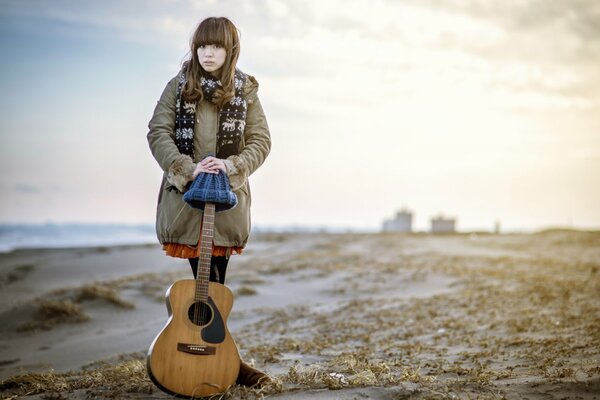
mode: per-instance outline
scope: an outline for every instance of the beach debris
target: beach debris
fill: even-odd
[[[75,301],[80,302],[88,300],[92,300],[101,299],[125,309],[131,309],[136,308],[134,304],[121,298],[115,287],[99,284],[88,284],[79,289]]]
[[[15,267],[10,271],[1,275],[0,276],[0,287],[2,286],[9,285],[15,282],[20,281],[26,278],[28,274],[34,270],[34,266],[30,264],[22,264],[24,265],[19,265]]]
[[[20,361],[22,359],[18,358],[12,358],[14,359],[10,359],[0,360],[0,367],[8,365],[13,364]]]
[[[479,235],[476,241],[464,235],[431,238],[418,235],[343,234],[318,236],[313,247],[305,244],[301,235],[289,236],[290,244],[298,240],[300,250],[287,252],[275,261],[257,257],[244,264],[244,274],[283,273],[312,268],[323,274],[340,270],[348,274],[339,283],[346,289],[343,296],[325,298],[333,307],[315,307],[308,304],[256,309],[253,319],[233,332],[242,354],[255,361],[257,369],[274,369],[274,386],[257,391],[235,385],[219,399],[258,399],[272,393],[287,392],[301,396],[308,390],[339,390],[340,398],[353,388],[405,388],[405,398],[479,398],[486,399],[552,397],[586,397],[598,390],[600,346],[600,261],[600,233],[550,231],[531,235]],[[445,290],[432,294],[417,293],[411,297],[396,296],[398,292],[411,285],[428,285],[431,277],[452,277]],[[89,386],[90,393],[113,394],[117,398],[126,398],[125,387],[94,385]],[[146,390],[143,379],[136,390]],[[48,384],[44,393],[53,392]]]
[[[344,385],[348,384],[348,383],[344,375],[340,373],[332,372],[328,374],[331,378],[337,380],[337,381],[340,385]]]
[[[91,318],[83,311],[79,305],[67,299],[68,300],[53,300],[39,301],[37,304],[37,309],[32,319],[18,327],[18,331],[28,331],[40,329],[50,329],[56,325],[68,322],[76,322],[76,323],[88,321]]]
[[[244,285],[251,285],[264,284],[268,283],[268,281],[259,277],[254,277],[256,276],[252,277],[248,277],[241,280],[240,283]]]
[[[239,287],[236,292],[237,295],[240,296],[244,296],[255,295],[259,292],[253,287],[244,285],[244,286]]]
[[[156,389],[148,377],[145,362],[139,359],[113,364],[104,365],[94,369],[75,372],[57,373],[51,369],[46,373],[27,373],[11,377],[1,382],[0,387],[3,396],[22,396],[43,393],[63,393],[81,389],[87,389],[87,398],[118,398],[118,394],[133,393],[153,393]]]

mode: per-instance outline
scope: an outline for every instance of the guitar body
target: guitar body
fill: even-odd
[[[147,367],[150,378],[161,390],[179,397],[202,397],[225,391],[237,381],[240,365],[240,358],[237,346],[229,332],[226,323],[233,304],[233,294],[226,286],[213,282],[208,282],[208,296],[205,301],[195,301],[196,281],[192,279],[178,280],[167,290],[166,301],[169,317],[166,325],[153,341],[147,356]]]

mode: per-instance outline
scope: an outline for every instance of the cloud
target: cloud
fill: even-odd
[[[8,1],[4,3],[0,13],[9,17],[43,19],[55,22],[57,31],[61,29],[61,25],[72,25],[78,28],[91,28],[100,30],[99,34],[114,36],[136,43],[166,45],[179,45],[181,41],[172,40],[189,34],[192,24],[193,17],[185,13],[185,9],[179,8],[170,1],[154,1],[150,3],[137,0],[124,2],[108,0],[101,2],[75,2],[63,0],[58,0],[51,3],[39,0],[28,1]],[[74,35],[83,33],[80,29],[72,31]],[[36,29],[33,25],[29,29]]]
[[[582,53],[599,57],[600,44],[597,39],[600,35],[600,3],[594,0],[540,0],[492,2],[483,0],[449,0],[441,2],[433,0],[413,0],[413,4],[432,9],[444,10],[449,13],[467,15],[475,19],[500,26],[510,33],[509,38],[528,37],[532,38],[540,44],[547,43],[546,50],[556,55],[556,51],[564,51],[574,47],[580,48]],[[524,43],[513,42],[516,49],[523,47]]]
[[[540,0],[497,2],[477,0],[418,0],[400,2],[388,0],[303,1],[299,0],[209,1],[132,1],[75,2],[60,0],[50,3],[39,0],[5,2],[1,12],[6,15],[36,16],[67,24],[94,27],[134,42],[180,49],[182,56],[187,52],[189,37],[199,21],[208,16],[229,16],[242,32],[241,66],[251,73],[276,80],[283,85],[286,80],[301,81],[298,96],[300,103],[314,95],[316,85],[308,82],[316,76],[330,80],[318,88],[328,94],[335,91],[343,96],[346,89],[339,86],[361,76],[370,76],[370,85],[361,88],[362,96],[384,96],[381,101],[425,89],[422,84],[460,91],[476,86],[508,107],[522,108],[530,101],[537,109],[544,104],[551,108],[587,108],[600,106],[600,86],[596,71],[599,64],[600,3],[594,1]],[[511,103],[509,93],[521,99]],[[540,100],[546,94],[549,101]]]
[[[131,218],[154,213],[152,203],[143,211],[115,206],[123,196],[146,202],[157,193],[154,185],[139,197],[144,183],[102,200],[93,195],[98,187],[89,186],[90,169],[74,171],[67,167],[70,160],[86,157],[98,169],[107,158],[113,173],[117,165],[135,165],[143,182],[152,181],[142,167],[150,160],[143,138],[148,115],[162,86],[158,79],[176,72],[197,22],[208,16],[228,16],[242,32],[241,68],[259,79],[261,98],[273,133],[274,149],[270,166],[256,176],[258,192],[261,175],[270,179],[263,189],[284,178],[272,171],[298,171],[299,176],[315,176],[314,180],[299,179],[289,190],[313,194],[315,184],[325,187],[333,170],[340,190],[353,191],[357,171],[375,179],[389,190],[389,206],[413,191],[418,202],[451,201],[430,191],[437,179],[462,183],[473,169],[492,174],[481,187],[482,202],[493,204],[496,199],[488,195],[497,189],[493,175],[510,180],[536,176],[526,169],[540,162],[539,176],[553,177],[548,164],[558,169],[570,164],[566,157],[583,149],[598,149],[597,131],[600,88],[598,44],[598,5],[590,1],[574,1],[382,0],[268,0],[120,1],[3,1],[0,16],[20,33],[35,29],[51,38],[66,35],[92,36],[111,46],[130,47],[147,68],[140,74],[139,65],[125,61],[115,69],[127,76],[130,97],[107,101],[114,94],[110,84],[105,91],[95,88],[89,102],[74,104],[82,118],[91,118],[83,135],[69,127],[79,126],[72,118],[69,107],[28,119],[29,131],[45,133],[38,145],[53,162],[41,175],[30,166],[40,157],[26,146],[15,146],[24,153],[22,157],[11,156],[5,162],[16,173],[0,184],[14,208],[4,210],[4,215],[32,218],[32,212],[87,218],[90,208],[109,218]],[[69,75],[74,67],[89,76],[102,76],[108,53],[91,53],[89,66],[67,62],[69,57],[52,59]],[[53,210],[27,207],[39,199],[31,194],[57,200]],[[126,152],[116,152],[98,145],[100,138],[125,144]],[[25,94],[39,89],[26,80],[24,88],[10,97],[16,105]],[[348,195],[348,213],[337,218],[354,217],[357,200]],[[598,175],[592,167],[593,157],[583,173],[591,183]],[[20,127],[17,116],[5,113],[4,125]],[[5,128],[5,136],[29,145],[29,135],[8,136],[12,130]],[[70,104],[64,93],[56,93],[56,104]],[[92,148],[94,153],[73,153],[74,139],[78,149]],[[101,179],[112,180],[115,176],[103,170]],[[79,49],[64,48],[61,54],[71,55]],[[258,196],[271,208],[270,196]],[[53,181],[67,186],[49,187]],[[69,147],[61,141],[70,136]],[[55,40],[57,47],[68,41]]]
[[[61,186],[55,184],[43,185],[38,185],[27,183],[19,182],[12,184],[0,184],[0,190],[4,191],[7,189],[15,193],[26,194],[41,194],[45,193],[47,194],[61,192],[64,190]]]
[[[31,194],[35,193],[39,193],[41,190],[39,186],[35,186],[30,184],[18,183],[14,185],[13,186],[13,190],[20,193]]]

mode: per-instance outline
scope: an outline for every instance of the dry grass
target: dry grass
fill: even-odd
[[[254,277],[250,278],[246,278],[241,280],[240,283],[244,285],[253,285],[266,284],[267,282],[266,280],[258,277]]]
[[[86,313],[83,306],[86,301],[101,301],[123,309],[130,310],[135,308],[135,304],[122,298],[120,292],[124,289],[134,288],[139,289],[142,293],[160,301],[164,301],[165,288],[181,276],[178,272],[169,274],[144,274],[117,279],[118,280],[91,283],[80,287],[54,290],[38,298],[33,302],[36,307],[36,311],[29,321],[18,327],[18,331],[29,331],[41,329],[48,330],[65,323],[84,322],[90,320],[90,316]]]
[[[52,371],[42,374],[29,373],[8,378],[0,384],[3,399],[10,399],[33,394],[45,393],[49,394],[66,393],[82,389],[87,389],[87,398],[122,398],[125,393],[153,393],[156,389],[147,376],[145,363],[141,360],[132,360],[110,365],[105,365],[94,369],[77,372],[59,374]]]
[[[236,295],[241,296],[255,295],[258,293],[256,289],[250,286],[242,286],[238,288],[236,292]]]
[[[282,381],[310,388],[334,388],[362,385],[384,386],[410,380],[431,393],[446,394],[453,392],[475,393],[479,396],[502,396],[509,383],[542,380],[551,383],[593,382],[599,378],[600,332],[600,264],[589,261],[590,253],[598,255],[590,247],[600,243],[600,233],[587,233],[566,237],[570,232],[547,232],[537,235],[521,235],[517,237],[485,237],[485,240],[527,241],[527,246],[511,246],[510,250],[520,249],[518,254],[497,256],[456,255],[432,250],[414,251],[423,240],[434,240],[427,237],[403,236],[410,245],[391,246],[400,236],[388,235],[372,235],[365,246],[377,249],[377,256],[367,260],[364,253],[351,254],[339,243],[355,246],[362,239],[340,240],[328,246],[323,244],[293,260],[281,260],[287,269],[302,268],[306,255],[310,254],[311,266],[326,270],[341,269],[339,255],[343,255],[344,269],[357,272],[343,284],[362,299],[350,300],[331,311],[318,313],[299,307],[275,312],[237,334],[247,357],[257,359],[260,363],[289,366],[292,359],[299,356],[318,361],[306,367],[295,364]],[[458,277],[459,283],[451,293],[407,300],[393,298],[393,277],[404,272],[410,281],[423,281],[428,274],[443,274]],[[477,247],[486,245],[467,237],[452,236],[451,240]],[[386,375],[378,375],[371,368],[372,364],[385,366]],[[390,293],[390,298],[370,298],[369,293]],[[353,357],[354,367],[349,371],[344,357]],[[408,246],[413,253],[401,252]],[[281,270],[275,266],[272,271],[277,273]]]
[[[0,383],[1,399],[14,399],[24,396],[43,393],[50,398],[70,398],[70,394],[76,391],[85,390],[85,398],[104,398],[117,399],[128,398],[127,394],[146,395],[160,392],[149,379],[147,373],[144,354],[135,353],[121,356],[126,360],[113,363],[98,363],[81,371],[65,373],[56,373],[52,370],[44,374],[29,373],[11,377]],[[213,399],[262,399],[264,395],[283,391],[281,382],[277,380],[261,388],[254,389],[236,385],[227,392],[209,397]]]
[[[97,284],[90,284],[80,288],[76,300],[78,302],[89,300],[94,300],[99,299],[107,301],[122,308],[131,309],[136,307],[133,303],[123,300],[119,295],[116,289],[107,285]]]
[[[20,265],[15,267],[10,271],[0,276],[0,287],[2,286],[9,285],[15,282],[25,279],[26,276],[34,270],[34,266],[29,264]]]
[[[69,300],[48,300],[37,302],[37,309],[32,319],[18,328],[19,331],[28,331],[40,329],[50,329],[59,324],[76,322],[74,323],[84,322],[89,320],[89,316],[83,311],[79,305]]]
[[[325,276],[336,271],[350,272],[347,278],[327,290],[331,293],[351,293],[354,297],[334,301],[331,307],[316,310],[307,305],[259,311],[261,318],[234,333],[244,359],[256,361],[258,367],[277,371],[272,385],[260,390],[236,387],[216,397],[220,399],[258,399],[272,393],[325,389],[338,390],[366,387],[407,387],[407,397],[420,399],[433,398],[588,397],[600,382],[600,245],[600,233],[580,233],[552,231],[533,235],[483,236],[453,235],[435,238],[424,235],[329,235],[308,251],[291,252],[284,257],[266,262],[262,259],[244,266],[245,273],[275,274],[311,268]],[[84,379],[85,374],[57,375],[49,381],[32,374],[19,378],[22,386],[11,386],[14,394],[35,390],[39,393],[63,392],[84,386],[99,396],[114,395],[125,397],[128,390],[141,393],[153,390],[141,366],[128,361],[92,370],[101,377],[113,372],[111,382]],[[441,294],[410,298],[397,296],[398,283],[425,285],[431,276],[450,276],[455,280],[452,289]],[[494,249],[487,254],[480,250]]]

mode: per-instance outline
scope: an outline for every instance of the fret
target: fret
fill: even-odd
[[[206,302],[208,299],[208,291],[210,271],[210,261],[212,257],[212,246],[214,231],[214,223],[215,203],[206,203],[203,214],[200,230],[200,236],[201,234],[199,249],[199,264],[197,274],[195,296],[195,301],[202,301]]]

